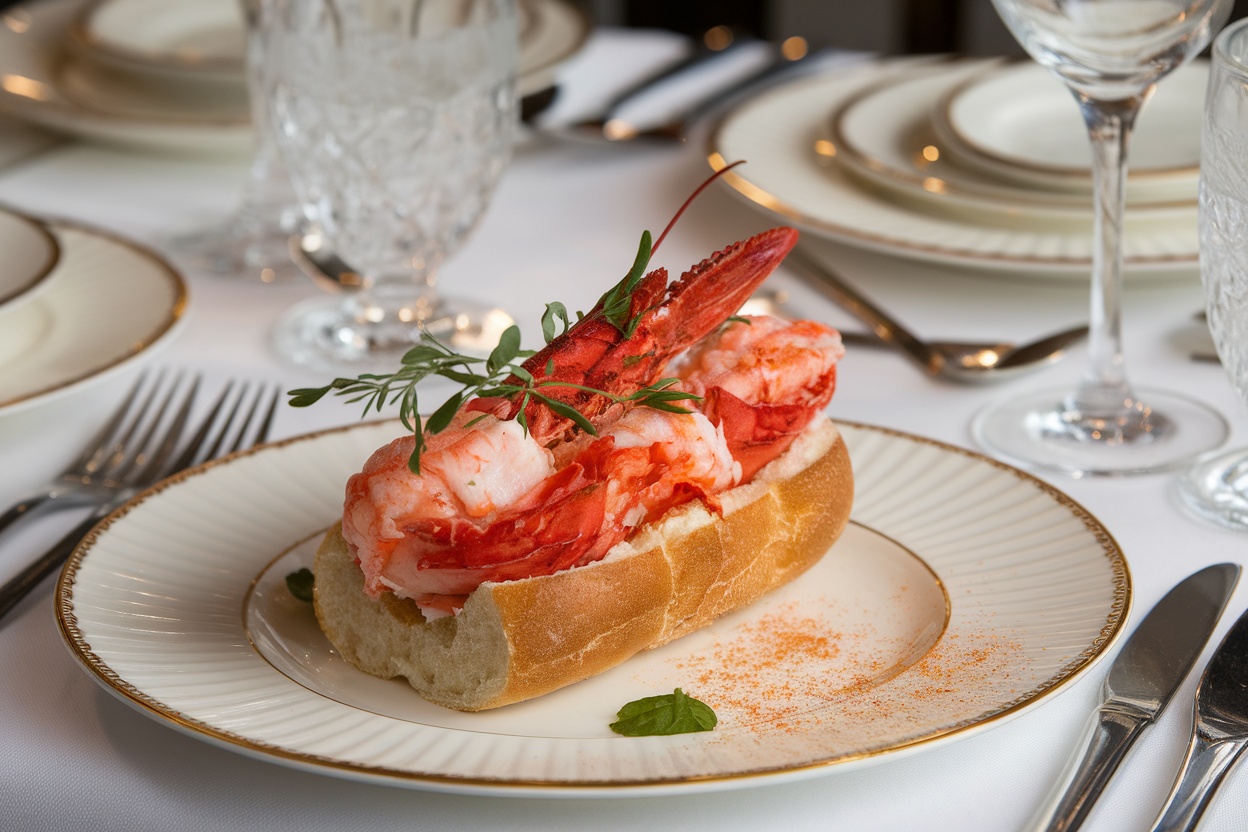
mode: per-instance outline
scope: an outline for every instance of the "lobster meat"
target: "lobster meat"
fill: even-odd
[[[418,476],[406,467],[415,440],[408,435],[377,451],[348,483],[342,531],[364,574],[366,591],[374,598],[388,592],[415,600],[428,619],[456,612],[477,585],[549,574],[598,560],[637,527],[692,499],[716,509],[716,495],[744,481],[781,453],[832,399],[842,347],[838,333],[822,324],[765,317],[735,319],[734,314],[796,244],[798,232],[783,226],[731,245],[690,269],[669,287],[665,268],[645,274],[632,292],[628,316],[637,326],[627,335],[597,306],[522,365],[536,382],[568,382],[542,390],[587,417],[598,433],[594,437],[541,402],[521,398],[478,398],[464,404],[447,429],[428,438]],[[679,379],[679,388],[699,397],[685,413],[621,404],[618,400],[670,376]]]

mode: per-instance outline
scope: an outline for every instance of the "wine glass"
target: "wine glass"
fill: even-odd
[[[1248,19],[1233,24],[1219,35],[1214,46],[1202,134],[1201,157],[1200,224],[1201,269],[1210,328],[1221,360],[1239,394],[1248,402]],[[1197,463],[1180,479],[1179,490],[1186,503],[1199,514],[1229,527],[1248,531],[1248,449],[1242,448]]]
[[[168,241],[167,247],[172,255],[190,268],[218,275],[255,277],[267,283],[304,278],[289,255],[288,242],[292,235],[301,233],[305,227],[304,216],[279,153],[258,73],[263,61],[257,26],[260,0],[243,0],[238,4],[246,41],[246,74],[254,143],[253,154],[242,196],[234,211],[217,226],[176,237]]]
[[[980,443],[997,454],[1024,465],[1060,471],[1074,476],[1136,474],[1177,468],[1224,441],[1228,427],[1220,414],[1200,402],[1174,392],[1132,389],[1124,368],[1121,327],[1122,245],[1127,150],[1135,119],[1157,82],[1204,48],[1229,14],[1233,0],[992,0],[999,14],[1022,47],[1069,86],[1083,115],[1091,143],[1095,210],[1088,365],[1075,389],[1027,394],[996,405],[976,416],[972,430]]]
[[[298,363],[342,374],[393,371],[404,352],[425,332],[461,353],[484,354],[494,346],[512,318],[487,304],[442,296],[433,290],[438,267],[474,230],[509,159],[516,124],[517,16],[514,0],[262,0],[259,29],[264,57],[260,75],[278,144],[306,214],[332,252],[364,278],[359,292],[318,297],[293,308],[278,323],[274,342],[280,354]]]

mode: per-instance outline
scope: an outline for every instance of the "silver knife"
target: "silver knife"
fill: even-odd
[[[1233,764],[1248,744],[1248,613],[1244,613],[1230,630],[1214,654],[1202,678],[1196,694],[1193,734],[1184,764],[1152,832],[1194,831],[1214,793]]]
[[[1102,686],[1102,704],[1090,720],[1085,739],[1068,764],[1057,784],[1034,816],[1029,829],[1051,832],[1072,832],[1082,825],[1095,801],[1138,736],[1160,714],[1194,664],[1213,631],[1241,574],[1239,565],[1225,563],[1208,567],[1186,578],[1162,598],[1136,628],[1115,659]]]

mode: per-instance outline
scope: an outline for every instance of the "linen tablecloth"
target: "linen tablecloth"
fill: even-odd
[[[188,737],[125,706],[94,683],[70,656],[56,629],[49,581],[0,625],[0,830],[339,830],[842,829],[996,832],[1020,828],[1057,775],[1093,706],[1105,664],[1023,716],[943,745],[880,757],[873,766],[776,785],[753,785],[693,796],[605,799],[463,797],[352,782],[285,768]],[[630,264],[641,229],[657,230],[708,171],[701,131],[683,145],[615,147],[536,136],[522,142],[480,229],[442,271],[446,289],[493,300],[512,312],[534,338],[544,301],[557,298],[583,309]],[[69,142],[0,170],[0,201],[35,213],[83,220],[157,247],[170,236],[216,223],[232,209],[244,179],[247,159],[178,157]],[[931,337],[1028,337],[1086,319],[1087,284],[941,268],[844,248],[836,254],[843,273]],[[1135,606],[1128,630],[1174,582],[1207,563],[1245,560],[1248,538],[1190,518],[1177,503],[1172,474],[1118,479],[1047,478],[1098,517],[1122,545],[1134,579]],[[272,380],[288,387],[325,383],[324,375],[283,365],[268,347],[268,333],[280,312],[320,291],[309,283],[271,284],[190,273],[190,322],[174,343],[150,362],[201,369],[210,384],[234,376]],[[842,363],[831,414],[972,447],[968,426],[974,413],[995,398],[1036,385],[1073,383],[1082,367],[1081,349],[1050,369],[998,387],[965,387],[928,379],[890,350],[853,348]],[[1125,307],[1127,364],[1137,384],[1172,388],[1205,399],[1229,416],[1235,444],[1248,444],[1248,412],[1217,365],[1190,361],[1187,347],[1201,336],[1192,316],[1203,304],[1197,278],[1176,282],[1130,282]],[[47,408],[0,422],[0,502],[5,504],[60,470],[125,387],[119,381],[68,408]],[[1099,832],[1148,828],[1184,753],[1196,672],[1157,724],[1143,736],[1085,828]],[[625,76],[669,57],[679,47],[668,35],[606,31],[563,71],[567,108],[588,102]],[[678,270],[771,221],[717,188],[694,205],[664,246],[662,262]],[[1248,775],[1239,772],[1225,785],[1202,827],[1207,832],[1233,832],[1248,824]],[[278,413],[276,438],[355,420],[356,410],[331,403]],[[0,546],[0,573],[6,576],[63,527],[64,520],[43,522]],[[773,280],[808,314],[851,329],[854,322],[781,270]],[[1248,587],[1239,587],[1213,642],[1248,604]]]

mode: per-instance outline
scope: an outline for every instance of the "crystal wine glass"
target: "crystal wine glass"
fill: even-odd
[[[445,297],[433,290],[438,267],[474,230],[508,161],[516,127],[517,15],[514,0],[261,0],[260,31],[264,58],[261,76],[278,143],[304,210],[330,249],[364,278],[360,292],[315,298],[289,311],[278,324],[275,341],[278,351],[295,362],[342,374],[393,370],[402,354],[425,332],[460,352],[488,353],[512,319],[483,303]]]
[[[1201,269],[1210,329],[1222,362],[1239,394],[1248,403],[1248,18],[1225,29],[1215,41],[1203,126],[1201,152],[1200,228]],[[1188,470],[1178,485],[1185,502],[1199,514],[1231,528],[1248,531],[1248,449],[1242,448],[1202,461]]]
[[[1123,222],[1127,151],[1135,119],[1157,82],[1204,48],[1229,14],[1233,0],[992,0],[998,12],[1022,47],[1069,86],[1083,115],[1091,143],[1095,210],[1088,365],[1076,388],[1023,395],[994,406],[977,416],[973,428],[976,438],[991,451],[1024,465],[1061,471],[1074,476],[1145,473],[1176,468],[1223,442],[1228,432],[1224,418],[1204,404],[1177,393],[1157,390],[1136,390],[1129,384],[1123,361],[1121,322]]]

